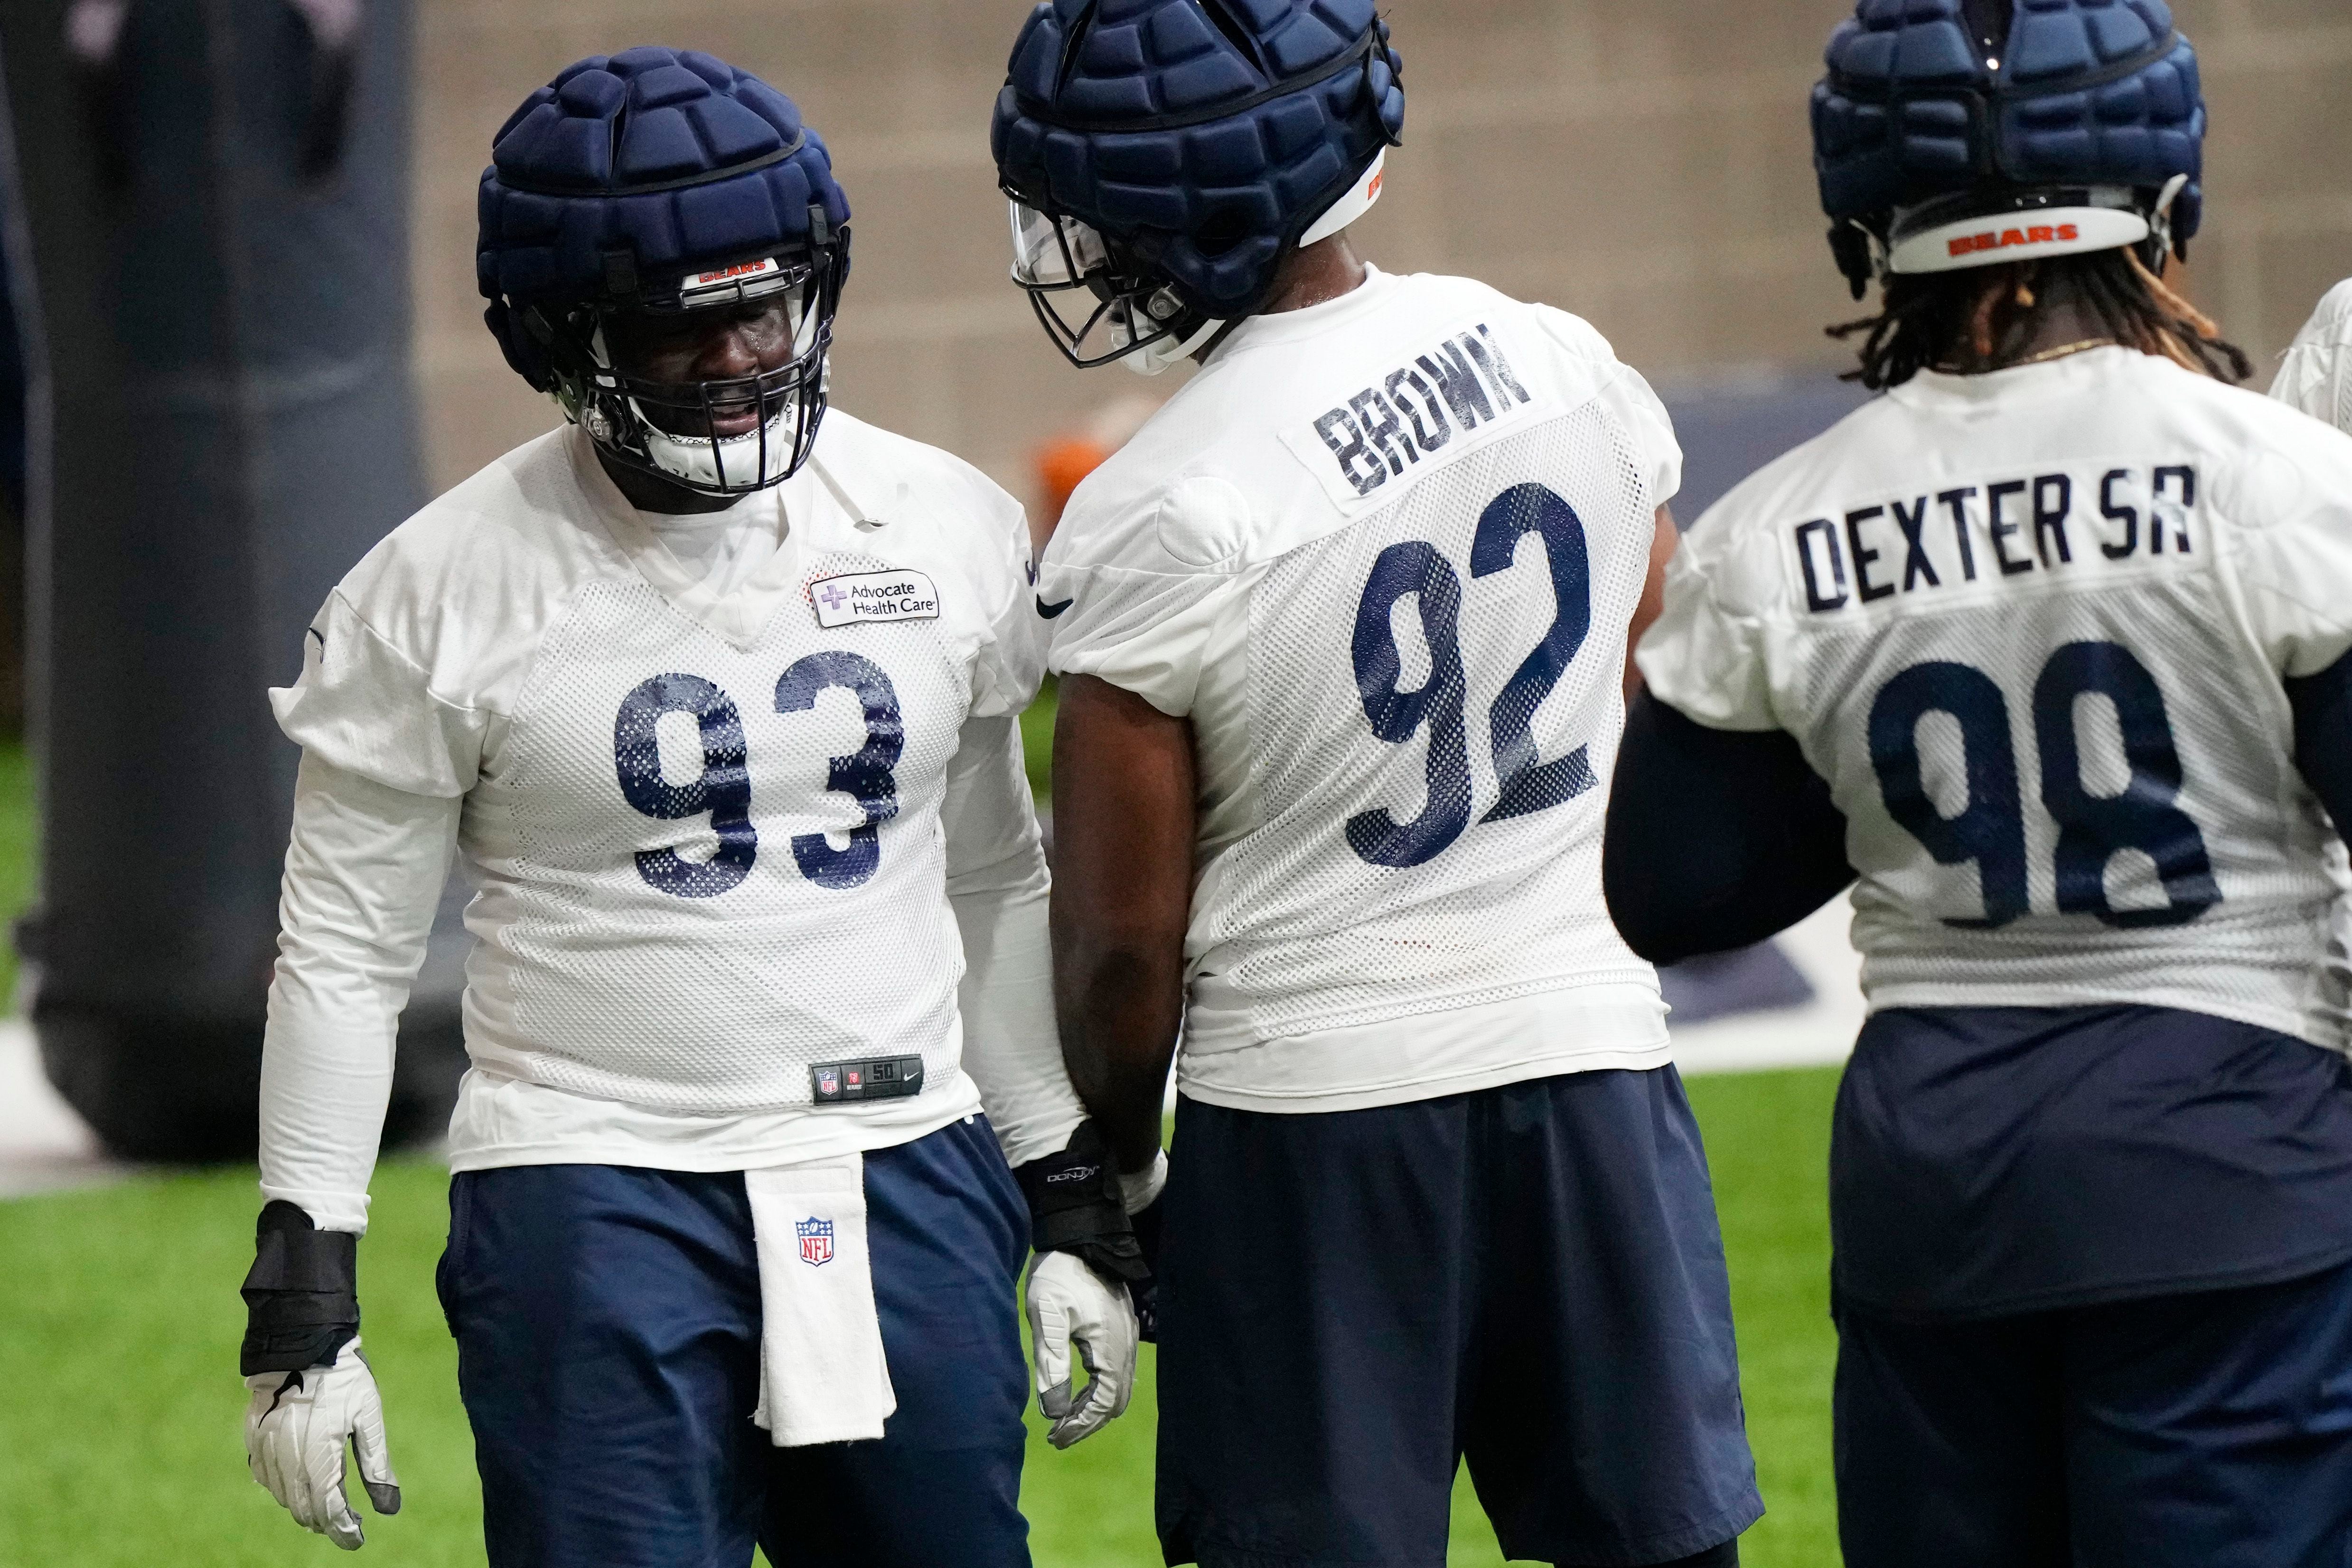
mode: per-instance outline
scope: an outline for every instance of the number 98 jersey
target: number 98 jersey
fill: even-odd
[[[1659,1066],[1668,1054],[1655,974],[1619,939],[1600,892],[1601,826],[1622,722],[1626,630],[1646,576],[1657,510],[1675,490],[1681,461],[1665,413],[1645,384],[1582,321],[1465,279],[1378,274],[1335,302],[1243,322],[1194,380],[1075,495],[1040,570],[1056,670],[1101,678],[1192,722],[1202,792],[1181,1087],[1190,1096],[1242,1109],[1332,1110],[1403,1101],[1580,1068]]]
[[[323,760],[401,791],[464,800],[458,847],[479,889],[466,917],[479,943],[468,965],[465,1026],[474,1061],[530,1083],[670,1113],[714,1116],[809,1107],[817,1064],[920,1053],[926,1094],[970,1094],[958,1071],[961,946],[949,902],[940,805],[966,720],[1018,714],[1041,679],[1043,642],[1029,607],[1027,533],[1018,506],[973,469],[835,411],[802,474],[735,507],[773,554],[706,578],[683,567],[603,474],[585,438],[569,427],[518,450],[402,525],[339,585],[312,627],[301,680],[274,696],[285,732]]]
[[[2152,1005],[2231,1017],[2326,1044],[2339,1043],[2321,965],[2332,887],[2322,859],[2330,827],[2294,765],[2294,721],[2283,680],[2321,672],[2352,648],[2352,440],[2261,397],[2113,346],[1974,378],[1921,374],[1747,481],[1699,521],[1670,574],[1665,613],[1639,650],[1641,668],[1657,697],[1703,725],[1791,732],[1846,816],[1864,985],[1874,1006]]]

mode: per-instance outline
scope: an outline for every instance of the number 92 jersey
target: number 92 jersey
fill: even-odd
[[[587,440],[570,426],[518,449],[401,526],[336,588],[313,626],[299,682],[273,695],[285,732],[325,762],[410,794],[463,798],[459,848],[476,881],[465,1026],[475,1062],[534,1084],[667,1112],[715,1116],[810,1106],[815,1064],[920,1052],[926,1095],[971,1092],[958,1072],[961,947],[946,893],[940,804],[966,719],[1017,714],[1035,692],[1044,650],[1028,602],[1028,537],[1018,504],[955,458],[832,412],[802,473],[736,506],[773,554],[705,579],[683,567],[604,476]]]
[[[1463,279],[1378,274],[1337,301],[1244,322],[1195,378],[1076,494],[1041,567],[1042,608],[1054,616],[1053,668],[1103,679],[1192,722],[1202,794],[1181,1086],[1194,1097],[1244,1108],[1319,1109],[1399,1101],[1588,1066],[1654,1066],[1667,1052],[1654,975],[1619,939],[1600,894],[1600,831],[1622,721],[1625,631],[1645,577],[1656,512],[1680,476],[1670,423],[1648,388],[1584,322]]]
[[[1791,732],[1846,816],[1864,985],[1874,1006],[2153,1005],[2235,1018],[2326,1044],[2339,1043],[2320,967],[2332,888],[2321,860],[2329,826],[2293,763],[2294,722],[2283,679],[2321,672],[2352,648],[2352,439],[2263,399],[2133,351],[2109,347],[1982,376],[1917,375],[1748,480],[1698,521],[1669,576],[1665,613],[1640,648],[1640,667],[1657,697],[1703,725]]]

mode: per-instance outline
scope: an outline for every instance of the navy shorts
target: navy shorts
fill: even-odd
[[[1898,1323],[1841,1303],[1835,1395],[1837,1491],[1845,1563],[1857,1568],[2352,1568],[2352,1268],[2284,1283],[2161,1297],[1971,1322]]]
[[[1027,1568],[1026,1525],[1017,1509],[1027,1383],[1016,1314],[1016,1279],[1027,1253],[1028,1210],[984,1120],[974,1117],[912,1143],[867,1154],[864,1170],[875,1297],[898,1406],[879,1441],[781,1449],[751,1419],[758,1398],[761,1299],[751,1220],[741,1176],[585,1165],[518,1167],[460,1174],[453,1180],[451,1240],[436,1282],[459,1348],[460,1388],[476,1438],[491,1568],[745,1568],[755,1541],[779,1568]]]
[[[1744,1428],[1723,1253],[1701,1142],[1677,1076],[1671,1068],[1563,1076],[1404,1105],[1339,1113],[1266,1114],[1180,1101],[1161,1255],[1158,1526],[1168,1562],[1234,1568],[1353,1564],[1437,1568],[1445,1562],[1453,1480],[1464,1458],[1508,1558],[1596,1568],[1672,1563],[1729,1542],[1762,1513]]]

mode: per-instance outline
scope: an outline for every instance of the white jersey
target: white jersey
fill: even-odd
[[[1657,1065],[1669,1058],[1654,973],[1620,940],[1602,901],[1599,858],[1608,783],[1621,734],[1625,631],[1644,582],[1656,510],[1675,489],[1681,457],[1655,396],[1585,322],[1460,279],[1373,275],[1360,289],[1323,306],[1247,321],[1134,439],[1077,489],[1041,567],[1040,610],[1054,618],[1053,668],[1100,678],[1192,722],[1202,783],[1181,1089],[1212,1103],[1263,1110],[1320,1110],[1400,1102],[1580,1068]]]
[[[2343,430],[2352,431],[2352,280],[2347,280],[2329,292],[2287,352],[2271,390],[2272,396]]]
[[[2326,295],[2287,352],[2271,389],[2271,396],[2352,434],[2352,280],[2347,280]],[[2352,999],[2352,866],[2339,832],[2326,850],[2326,868],[2339,889],[2326,957],[2329,986],[2336,995]]]
[[[1923,373],[1747,480],[1697,523],[1670,575],[1665,612],[1639,654],[1651,690],[1697,722],[1724,730],[1790,731],[1846,815],[1864,987],[1873,1006],[2147,1005],[2219,1015],[2332,1045],[2337,1036],[2318,972],[2332,889],[2320,860],[2327,825],[2292,762],[2293,723],[2281,679],[2318,673],[2352,647],[2352,439],[2253,395],[2127,349],[2109,348],[1970,378]]]
[[[941,799],[968,721],[1018,714],[1041,679],[1044,643],[1029,604],[1027,532],[1019,507],[975,469],[834,411],[810,465],[789,483],[738,503],[761,548],[718,556],[707,539],[673,552],[615,489],[576,428],[537,440],[460,486],[389,535],[333,593],[314,625],[300,681],[273,695],[282,727],[314,760],[408,795],[463,802],[457,847],[476,884],[464,1027],[476,1072],[457,1123],[459,1164],[499,1162],[471,1144],[518,1138],[516,1106],[492,1102],[500,1085],[577,1111],[581,1126],[640,1113],[684,1119],[809,1116],[832,1063],[919,1057],[919,1097],[824,1103],[813,1114],[828,1124],[938,1125],[981,1104],[959,1064],[961,945],[947,896]],[[1024,793],[1015,808],[1035,847]]]

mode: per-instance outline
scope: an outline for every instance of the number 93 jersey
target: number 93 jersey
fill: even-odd
[[[1189,936],[1190,1004],[1180,1082],[1193,1096],[1244,1108],[1328,1109],[1408,1100],[1582,1067],[1657,1065],[1666,1047],[1654,975],[1618,938],[1600,892],[1601,822],[1622,722],[1626,629],[1645,578],[1656,513],[1680,476],[1669,420],[1646,384],[1584,322],[1465,279],[1378,274],[1330,304],[1246,321],[1126,448],[1079,488],[1041,568],[1041,609],[1055,617],[1054,668],[1102,678],[1192,723],[1201,775],[1200,876]]]
[[[2330,828],[2293,763],[2294,721],[2283,680],[2319,673],[2352,649],[2352,439],[2266,400],[2130,350],[2110,347],[1978,377],[1921,374],[1748,480],[1698,521],[1670,574],[1665,611],[1639,653],[1652,691],[1693,720],[1717,729],[1791,732],[1846,816],[1864,987],[1874,1006],[2149,1005],[2197,1011],[2338,1044],[2320,963],[2333,889],[2322,860]]]
[[[714,1116],[810,1106],[816,1064],[920,1053],[926,1092],[957,1092],[961,949],[946,894],[940,804],[966,719],[1018,714],[1041,679],[1043,641],[1029,606],[1027,532],[1018,506],[974,469],[835,411],[810,465],[787,483],[736,504],[770,554],[706,577],[686,569],[604,476],[583,436],[568,427],[513,452],[396,530],[334,591],[312,628],[301,680],[274,696],[285,732],[328,763],[404,792],[464,799],[458,846],[479,889],[466,917],[479,943],[469,963],[465,1026],[475,1062],[534,1084],[667,1112]]]

